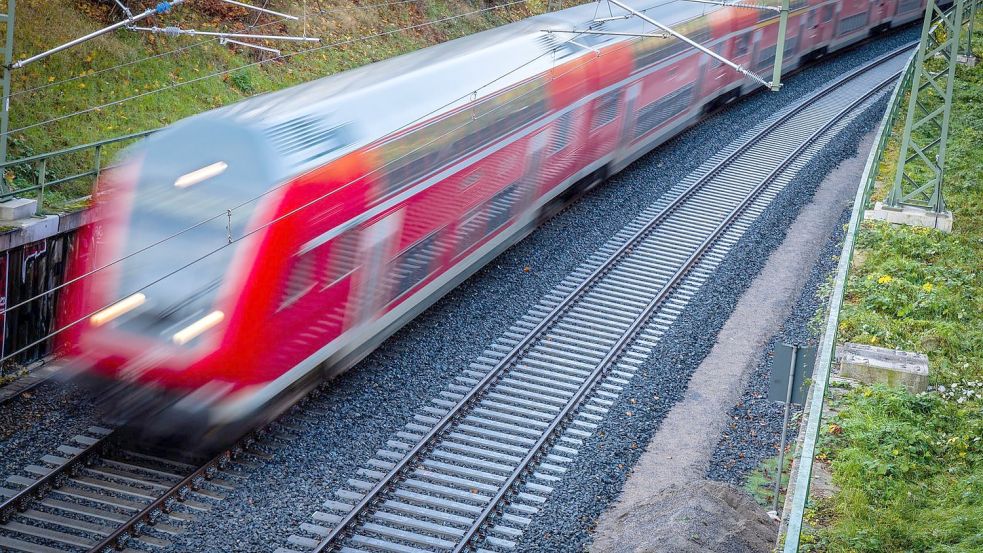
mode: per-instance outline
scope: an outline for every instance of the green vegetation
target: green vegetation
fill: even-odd
[[[265,15],[257,19],[254,12],[213,0],[195,0],[144,22],[148,26],[175,26],[202,31],[249,32],[279,35],[308,35],[322,38],[321,44],[264,41],[262,45],[281,49],[282,57],[247,48],[224,46],[206,37],[173,37],[122,30],[101,37],[13,72],[9,160],[160,127],[201,111],[225,105],[256,94],[272,91],[514,21],[545,10],[545,0],[505,0],[475,4],[466,0],[428,0],[387,2],[332,0],[271,0],[266,7],[291,14],[309,14],[296,23]],[[18,0],[14,58],[22,59],[117,21],[120,15],[112,3],[95,0]],[[48,181],[92,169],[94,160],[91,151],[63,158],[48,168]],[[89,191],[90,181],[82,179],[45,198],[52,209],[62,209]],[[36,167],[20,166],[4,176],[15,188],[35,185]],[[129,1],[129,7],[143,10],[156,1]],[[103,159],[110,159],[118,145],[104,150]]]
[[[777,455],[761,462],[755,470],[749,474],[744,486],[745,491],[760,505],[770,511],[774,504],[775,486],[775,470],[778,464],[778,459]],[[779,502],[780,506],[785,499],[785,493],[787,489],[792,461],[792,454],[787,452],[783,463],[782,484]]]
[[[948,205],[955,215],[954,233],[868,222],[863,225],[840,324],[839,340],[924,352],[929,356],[933,391],[916,395],[880,387],[857,387],[832,404],[838,414],[825,424],[820,459],[828,461],[838,493],[817,503],[807,515],[814,532],[804,538],[816,551],[983,551],[983,269],[983,76],[983,68],[958,68],[944,190]],[[886,152],[878,180],[891,183],[899,148],[896,141]]]

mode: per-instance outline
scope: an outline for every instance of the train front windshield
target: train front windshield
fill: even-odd
[[[126,220],[123,247],[118,251],[123,260],[119,265],[114,297],[121,301],[104,312],[107,322],[93,316],[93,324],[110,323],[123,330],[153,337],[181,346],[192,345],[227,315],[216,308],[216,302],[248,223],[264,190],[262,169],[254,140],[243,132],[224,132],[223,124],[212,121],[189,124],[167,131],[146,141],[143,159],[133,191],[129,216]]]

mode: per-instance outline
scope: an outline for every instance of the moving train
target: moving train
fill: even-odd
[[[94,223],[81,230],[68,276],[79,280],[63,293],[62,344],[82,378],[108,390],[113,411],[132,427],[152,435],[218,436],[268,420],[318,382],[346,370],[423,309],[512,244],[572,196],[609,177],[716,108],[754,90],[759,84],[678,39],[610,34],[658,32],[635,17],[597,22],[594,17],[627,13],[604,3],[584,5],[535,17],[190,117],[152,135],[126,152],[119,164],[102,175],[94,190]],[[690,2],[634,0],[633,7],[753,72],[770,74],[776,56],[777,12]],[[924,0],[792,0],[785,47],[784,70],[921,16]]]

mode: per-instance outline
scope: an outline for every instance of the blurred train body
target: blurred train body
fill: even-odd
[[[638,19],[591,24],[596,5],[585,5],[515,23],[192,117],[163,130],[134,147],[96,186],[94,223],[82,232],[69,277],[84,277],[66,289],[63,344],[88,380],[113,390],[113,408],[136,427],[189,436],[246,427],[271,416],[320,379],[344,371],[419,312],[533,228],[540,218],[571,195],[606,178],[690,125],[704,113],[755,88],[757,84],[676,39],[591,35],[548,34],[544,29],[640,32]],[[921,17],[923,0],[795,0],[789,20],[784,69],[867,37],[870,32]],[[634,6],[754,72],[769,73],[775,56],[777,13],[675,1]]]

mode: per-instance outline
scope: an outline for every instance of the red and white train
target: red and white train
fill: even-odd
[[[758,84],[677,39],[613,35],[550,33],[545,30],[643,31],[638,18],[592,24],[597,6],[589,4],[539,16],[188,118],[140,142],[96,185],[96,222],[83,230],[69,277],[89,275],[66,289],[63,342],[88,379],[122,384],[118,408],[128,412],[135,426],[160,426],[166,433],[195,434],[268,418],[317,381],[346,369],[410,319],[534,227],[539,218],[577,190],[604,179],[693,123],[704,113],[755,88]],[[866,37],[872,32],[919,18],[924,0],[793,0],[786,41],[785,70]],[[771,73],[778,26],[775,12],[716,6],[684,1],[636,2],[634,7],[754,72]]]

